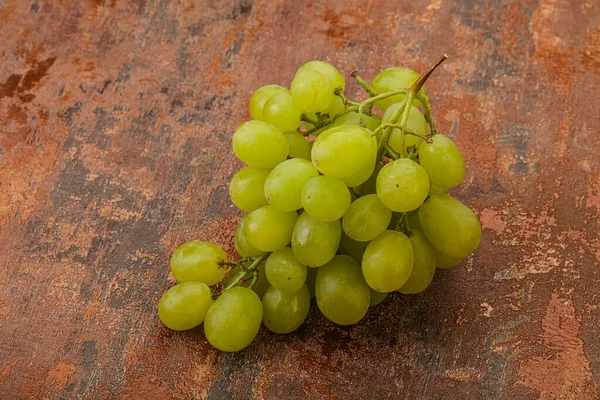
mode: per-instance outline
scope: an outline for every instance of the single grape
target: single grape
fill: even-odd
[[[294,227],[298,218],[298,214],[294,211],[288,212],[279,211],[271,206],[264,206],[250,213],[247,217],[244,228],[244,232],[250,244],[259,250],[267,252],[276,250],[286,246],[290,243]]]
[[[343,115],[338,118],[331,124],[330,123],[329,129],[340,126],[345,125],[360,125],[360,115],[356,112],[350,112]],[[363,115],[363,123],[365,127],[371,131],[374,131],[381,124],[381,120],[376,119],[376,115],[369,116],[367,115]]]
[[[233,136],[232,145],[235,154],[240,160],[250,166],[258,168],[273,168],[287,158],[289,150],[289,145],[287,139],[278,129],[271,125],[261,121],[252,120],[242,123],[236,130]]]
[[[294,130],[300,127],[302,111],[294,102],[291,93],[280,93],[269,98],[264,105],[263,112],[263,120],[268,123],[274,126],[282,132]]]
[[[311,298],[315,297],[315,289],[316,277],[318,269],[319,268],[314,268],[310,267],[308,268],[307,269],[307,277],[306,284],[308,288],[309,292]]]
[[[334,67],[326,62],[320,61],[310,61],[299,68],[298,72],[305,70],[315,71],[320,73],[327,78],[332,92],[338,88],[345,89],[345,81],[342,74]]]
[[[236,207],[244,211],[249,212],[268,204],[264,194],[264,183],[271,170],[252,167],[246,167],[237,172],[233,177],[229,186],[229,193],[231,200]]]
[[[359,198],[352,203],[342,219],[342,224],[344,232],[351,238],[357,241],[370,241],[386,230],[390,221],[392,216],[392,212],[384,206],[377,195],[365,195]]]
[[[464,179],[466,168],[465,162],[459,150],[451,139],[442,135],[436,135],[432,137],[432,143],[423,143],[420,149],[419,156],[419,162],[429,176],[431,183],[441,188],[446,189],[457,186]]]
[[[402,233],[395,231],[387,230],[371,241],[367,247],[363,256],[362,265],[362,271],[366,281],[371,288],[380,292],[390,292],[400,289],[410,277],[413,267],[413,250],[410,240]]]
[[[170,265],[171,271],[178,282],[202,282],[209,286],[215,285],[223,279],[225,268],[219,264],[222,261],[228,261],[227,255],[222,248],[212,243],[196,241],[191,241],[183,244],[176,249],[171,258]]]
[[[419,208],[419,218],[422,228],[430,243],[439,251],[451,257],[459,258],[464,257],[471,253],[478,247],[482,235],[480,222],[473,212],[466,206],[459,201],[448,195],[444,194],[433,195]]]
[[[334,95],[328,80],[324,75],[319,72],[305,69],[298,71],[291,84],[290,88],[295,104],[303,111],[309,113],[321,112],[327,109],[331,102]]]
[[[460,264],[463,258],[462,257],[450,256],[441,252],[434,248],[435,252],[436,260],[436,267],[440,269],[449,269],[454,267]]]
[[[364,252],[369,243],[368,241],[364,242],[360,242],[355,240],[351,238],[344,232],[342,232],[340,248],[341,252],[345,254],[349,255],[354,258],[357,262],[361,263],[363,258]]]
[[[158,309],[158,314],[159,318],[164,325],[173,330],[181,331],[193,328],[201,324],[204,320],[209,308],[213,303],[210,290],[206,284],[199,282],[184,282],[173,287],[163,294],[159,302]]]
[[[261,256],[265,254],[265,252],[257,249],[250,244],[245,234],[244,229],[245,223],[247,216],[245,216],[240,222],[237,226],[235,236],[234,243],[237,253],[242,257],[254,257]]]
[[[417,230],[413,230],[413,234],[409,238],[412,245],[414,257],[413,260],[413,268],[410,276],[406,283],[398,290],[404,294],[414,294],[422,292],[429,286],[433,279],[436,268],[436,260],[435,249],[431,245],[423,233]]]
[[[264,105],[269,98],[277,94],[285,93],[289,94],[290,93],[288,89],[282,86],[276,85],[267,85],[261,87],[254,92],[251,97],[249,102],[250,114],[254,120],[263,120],[263,109]]]
[[[334,117],[344,112],[346,109],[344,102],[340,96],[334,95],[331,102],[328,108],[322,113],[330,115],[328,116],[330,117]]]
[[[320,175],[317,170],[310,161],[300,158],[295,158],[284,161],[273,169],[268,176],[264,184],[264,193],[267,200],[275,209],[282,211],[294,211],[302,208],[302,191],[305,184],[311,179]]]
[[[369,287],[370,291],[370,302],[369,307],[373,307],[378,305],[379,304],[387,297],[388,293],[384,293],[376,291]]]
[[[326,222],[318,221],[305,212],[299,217],[293,230],[292,243],[292,249],[294,254],[300,263],[312,267],[318,267],[330,261],[335,255],[339,246],[341,235],[341,230],[340,221]]]
[[[238,282],[240,278],[245,281],[237,286],[240,286],[248,288],[251,284],[253,279],[253,271],[244,271],[240,266],[236,266],[224,277],[223,282],[224,287],[227,287],[234,282]],[[270,285],[266,277],[265,268],[266,264],[266,260],[263,260],[256,269],[258,273],[258,279],[252,289],[261,299],[265,291]]]
[[[324,316],[334,323],[341,325],[348,325],[355,324],[363,318],[369,308],[370,300],[370,290],[362,275],[359,264],[352,257],[345,255],[338,255],[326,264],[318,269],[315,288],[317,304]]]
[[[409,115],[406,127],[411,130],[425,136],[428,134],[428,128],[427,123],[423,115],[416,107],[412,106],[409,112]],[[388,143],[395,152],[402,154],[402,135],[400,129],[394,128],[389,136]],[[413,152],[417,152],[424,140],[421,138],[413,135],[405,134],[405,149],[414,148]],[[392,116],[400,106],[400,103],[395,103],[386,110],[383,117],[382,123],[389,123]],[[400,120],[396,122],[400,124]]]
[[[373,151],[377,146],[376,140],[368,129],[351,125],[344,125],[329,129],[318,136],[314,143],[311,154],[312,161],[315,167],[323,174],[336,178],[343,178],[350,177],[358,172],[363,168],[373,162]]]
[[[263,313],[263,309],[261,301],[258,295],[252,291],[244,287],[236,286],[225,291],[217,298],[209,309],[204,324],[204,329],[206,337],[212,346],[222,351],[229,352],[233,352],[241,350],[249,345],[256,336],[259,330],[261,324]]]
[[[349,191],[344,182],[339,179],[323,175],[312,178],[305,184],[302,193],[302,206],[306,212],[314,218],[320,221],[329,222],[334,221],[342,217],[350,205],[351,201],[351,196]]]
[[[307,267],[299,262],[294,255],[291,247],[284,247],[272,253],[267,260],[265,270],[267,279],[272,286],[279,290],[289,292],[293,292],[298,290],[305,284],[307,275]]]
[[[289,144],[289,158],[300,158],[305,159],[311,161],[311,148],[309,143],[303,135],[296,130],[294,131],[284,132]]]
[[[429,194],[430,196],[436,194],[442,194],[446,193],[446,189],[440,187],[435,185],[436,184],[431,184]]]
[[[291,292],[280,290],[272,286],[268,288],[263,297],[262,301],[264,313],[263,314],[263,323],[267,328],[275,333],[284,334],[292,332],[298,328],[305,320],[308,314],[310,306],[310,296],[308,287],[304,284],[298,290]]]
[[[373,89],[382,93],[403,89],[408,89],[416,82],[419,77],[418,73],[408,68],[400,67],[392,67],[384,70],[378,73],[372,81],[370,85]],[[377,101],[375,104],[376,107],[384,111],[393,104],[396,103],[401,102],[405,95],[403,94],[399,94]],[[420,103],[416,98],[413,102],[413,106],[418,106]],[[425,93],[424,86],[419,93]]]
[[[426,172],[420,165],[409,159],[399,159],[384,166],[377,177],[376,186],[377,194],[385,206],[393,211],[400,212],[407,212],[417,209],[423,202],[426,198],[429,192],[430,183]]]

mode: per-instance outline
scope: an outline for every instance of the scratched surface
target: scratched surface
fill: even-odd
[[[600,98],[600,8],[595,0],[387,1],[348,1],[34,0],[0,0],[0,399],[166,399],[353,399],[376,398],[435,399],[600,399],[600,156]],[[428,292],[411,297],[393,296],[354,327],[340,329],[322,318],[313,304],[307,323],[294,334],[278,336],[262,330],[252,346],[238,354],[220,354],[206,343],[201,329],[175,334],[162,327],[154,313],[158,298],[173,282],[168,273],[169,254],[182,242],[192,239],[214,241],[233,253],[234,226],[241,216],[227,199],[227,182],[240,166],[229,148],[234,127],[249,117],[246,105],[252,90],[268,82],[288,85],[297,67],[312,58],[333,62],[346,76],[356,67],[369,80],[379,69],[401,64],[421,71],[444,52],[451,57],[427,84],[440,130],[454,137],[469,166],[464,183],[452,192],[480,215],[484,231],[481,247],[457,269],[439,272]],[[356,85],[348,84],[350,96],[360,95]]]

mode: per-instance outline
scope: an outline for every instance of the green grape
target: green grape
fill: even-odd
[[[293,98],[293,100],[302,111],[309,113],[321,112],[327,109],[331,102],[334,95],[327,78],[318,71],[306,70],[299,70],[292,81],[290,88]]]
[[[345,89],[345,82],[343,76],[336,68],[329,64],[325,62],[321,61],[310,61],[299,68],[298,72],[305,70],[315,71],[320,73],[327,78],[332,92],[338,88]]]
[[[429,286],[433,279],[436,268],[436,260],[435,249],[431,245],[423,233],[414,229],[412,236],[409,238],[412,245],[414,257],[413,260],[413,268],[410,276],[406,283],[398,290],[404,294],[414,294],[422,292]]]
[[[324,265],[334,257],[339,246],[341,235],[341,228],[339,220],[331,222],[323,222],[315,219],[305,212],[299,218],[293,230],[292,243],[292,249],[294,254],[300,263],[312,267],[318,267]]]
[[[384,166],[377,177],[376,186],[377,194],[385,206],[393,211],[400,212],[408,212],[416,209],[421,205],[428,195],[430,184],[427,174],[423,168],[415,162],[409,159],[399,159]]]
[[[312,178],[305,184],[302,193],[302,206],[306,212],[314,218],[320,221],[329,222],[334,221],[342,217],[350,205],[351,201],[351,196],[349,191],[344,182],[339,179],[323,175]]]
[[[264,192],[264,183],[271,170],[252,167],[246,167],[237,172],[233,177],[229,186],[229,193],[231,200],[236,207],[244,211],[249,212],[268,204]]]
[[[271,206],[264,206],[250,213],[247,217],[244,228],[244,232],[250,244],[260,251],[271,252],[286,246],[290,243],[294,227],[298,218],[298,214],[294,211],[288,212],[279,211]]]
[[[448,195],[444,194],[433,195],[419,208],[419,218],[423,231],[432,245],[439,251],[451,257],[457,258],[466,256],[471,253],[478,247],[482,235],[480,222],[473,212],[466,206],[459,201]]]
[[[342,224],[344,232],[351,238],[357,241],[369,241],[371,240],[386,230],[390,221],[393,213],[383,205],[378,196],[373,194],[364,196],[359,198],[352,203],[342,219]]]
[[[269,98],[277,94],[285,93],[289,94],[290,93],[288,89],[284,87],[277,85],[267,85],[261,87],[254,92],[251,97],[249,102],[250,114],[254,120],[263,120],[263,109],[264,105]]]
[[[275,333],[284,334],[292,332],[298,328],[305,320],[308,314],[310,306],[310,295],[307,285],[303,285],[298,290],[291,292],[280,290],[272,286],[268,288],[263,297],[262,302],[264,312],[263,315],[263,323],[267,328]]]
[[[329,117],[334,117],[344,112],[346,109],[344,102],[341,97],[335,95],[332,100],[329,106],[323,113],[329,115]]]
[[[357,173],[349,177],[340,179],[349,187],[354,188],[358,187],[368,180],[371,175],[372,175],[376,165],[376,154],[372,157],[372,161],[365,166]]]
[[[351,176],[340,179],[349,187],[355,188],[361,185],[367,181],[372,175],[376,167],[377,161],[377,147],[372,147],[367,150],[371,153],[367,155],[370,161],[363,165],[359,171]]]
[[[163,294],[159,302],[158,309],[158,316],[162,323],[170,329],[180,331],[191,329],[201,324],[204,320],[209,308],[213,303],[210,289],[206,284],[199,282],[184,282],[173,287]]]
[[[300,158],[305,159],[311,161],[311,148],[309,143],[306,139],[301,133],[297,131],[284,132],[289,144],[289,158]]]
[[[436,259],[436,267],[440,269],[449,269],[454,267],[460,264],[463,258],[462,257],[450,256],[441,252],[434,248]]]
[[[245,281],[238,285],[248,288],[251,284],[253,279],[253,271],[244,271],[240,266],[236,266],[224,277],[223,282],[224,287],[227,287],[233,283],[242,279]],[[266,265],[266,260],[263,260],[256,268],[258,275],[258,279],[252,289],[261,299],[266,290],[270,285],[266,277],[265,269]]]
[[[300,158],[295,158],[284,161],[271,171],[264,184],[264,194],[269,203],[278,210],[283,211],[294,211],[302,208],[302,191],[305,183],[319,175],[317,170],[310,161]]]
[[[178,282],[202,282],[209,286],[215,285],[223,279],[224,275],[224,267],[220,265],[220,261],[228,261],[227,255],[222,248],[212,243],[196,241],[191,241],[181,245],[176,249],[171,258],[170,265],[171,271]]]
[[[284,247],[272,253],[267,260],[265,271],[267,279],[271,285],[279,290],[289,292],[293,292],[298,290],[305,284],[307,275],[307,267],[299,262],[294,255],[291,247]]]
[[[326,264],[318,269],[315,288],[317,304],[324,316],[334,323],[341,325],[348,325],[355,324],[363,318],[369,308],[370,300],[370,290],[362,275],[360,267],[356,260],[346,255],[338,255]]]
[[[412,230],[416,229],[421,230],[421,224],[418,215],[418,209],[408,213],[407,218],[410,229]]]
[[[427,123],[423,115],[416,107],[412,106],[409,112],[409,115],[406,127],[411,130],[415,131],[420,134],[426,136],[428,133],[428,128]],[[395,152],[402,154],[402,135],[400,129],[394,128],[389,136],[388,143]],[[405,136],[405,149],[414,148],[416,153],[424,140],[419,137],[407,134]],[[400,103],[395,103],[386,110],[383,117],[382,123],[389,123],[392,116],[400,106]]]
[[[387,230],[371,241],[365,251],[362,262],[362,271],[366,281],[371,288],[380,292],[390,292],[400,289],[410,277],[413,267],[413,250],[410,240],[402,233],[395,231]]]
[[[302,111],[294,102],[291,93],[281,93],[270,97],[264,105],[263,112],[263,120],[268,123],[274,126],[282,132],[294,130],[300,127]]]
[[[419,162],[429,176],[431,183],[441,188],[447,189],[458,185],[464,177],[466,169],[465,162],[460,152],[452,140],[445,136],[441,135],[435,135],[432,139],[432,143],[423,143],[420,149],[419,156]]]
[[[342,232],[341,240],[340,249],[343,253],[351,256],[357,261],[361,264],[364,252],[369,243],[370,242],[360,242],[355,240],[351,238],[344,232]]]
[[[349,113],[342,115],[329,125],[329,129],[340,126],[345,125],[359,125],[360,121],[360,115],[356,112],[349,112]],[[380,125],[381,125],[381,121],[376,119],[376,115],[371,116],[363,115],[363,123],[368,130],[373,131]]]
[[[369,287],[370,291],[370,302],[369,307],[373,307],[379,304],[387,297],[388,293],[384,293],[376,291]]]
[[[372,81],[370,85],[373,89],[382,93],[403,89],[408,89],[416,82],[419,77],[418,73],[408,68],[400,67],[392,67],[384,70],[378,73]],[[401,102],[405,95],[403,94],[399,94],[377,101],[375,104],[376,107],[384,111],[393,104],[396,103]],[[416,98],[413,102],[413,106],[418,106],[420,103]],[[425,93],[424,86],[419,93]]]
[[[443,194],[445,193],[447,189],[442,188],[433,184],[431,184],[429,194],[429,196],[436,194]]]
[[[247,288],[236,286],[225,291],[217,298],[209,309],[204,324],[204,330],[206,337],[211,345],[222,351],[229,352],[233,352],[241,350],[249,345],[256,336],[260,327],[263,315],[263,309],[261,301],[258,295]]]
[[[373,162],[373,151],[377,146],[376,140],[368,129],[351,125],[341,125],[327,130],[317,137],[313,146],[311,154],[312,161],[314,165],[321,173],[336,178],[343,178],[350,177],[358,172],[363,168]]]
[[[235,154],[240,160],[250,166],[258,168],[273,168],[287,158],[289,150],[289,145],[287,139],[278,129],[271,125],[261,121],[252,120],[241,124],[236,130],[233,136],[232,145]]]
[[[234,243],[237,253],[242,257],[256,257],[261,256],[265,254],[265,252],[257,249],[250,244],[245,234],[244,229],[245,223],[247,216],[245,216],[239,223],[236,229]]]
[[[377,162],[374,167],[374,169],[370,176],[358,189],[359,194],[362,196],[369,194],[376,194],[376,184],[377,178],[380,172],[384,165],[380,162]]]

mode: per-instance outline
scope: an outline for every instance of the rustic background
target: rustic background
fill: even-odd
[[[0,399],[200,398],[219,399],[363,399],[367,398],[450,399],[600,399],[600,222],[600,117],[600,8],[596,0],[385,1],[107,0],[0,0]],[[267,83],[289,84],[297,67],[312,58],[330,61],[346,75],[356,67],[368,80],[384,67],[403,65],[422,71],[445,51],[450,57],[427,84],[440,130],[454,137],[468,164],[467,179],[453,193],[473,208],[481,218],[484,234],[479,251],[454,270],[439,272],[432,287],[421,295],[391,297],[355,327],[339,328],[325,320],[313,306],[306,324],[294,334],[279,337],[263,329],[251,347],[239,354],[222,354],[207,345],[201,329],[174,334],[159,324],[155,310],[160,295],[174,283],[167,275],[170,252],[189,239],[213,240],[231,252],[234,227],[240,217],[227,198],[227,182],[241,164],[232,157],[229,138],[237,125],[248,118],[247,102],[253,89]],[[350,95],[360,95],[356,85],[350,84]]]

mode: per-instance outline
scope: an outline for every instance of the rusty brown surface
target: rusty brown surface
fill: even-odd
[[[322,1],[0,0],[0,399],[194,398],[337,399],[391,398],[428,399],[600,399],[600,216],[600,97],[600,8],[594,0],[563,2],[548,0],[465,1]],[[222,354],[208,346],[200,329],[185,333],[171,333],[158,322],[154,308],[162,292],[174,282],[168,276],[168,258],[179,243],[192,239],[215,241],[233,253],[233,229],[240,216],[227,199],[227,183],[240,164],[231,157],[230,136],[236,125],[248,118],[246,105],[252,90],[266,83],[289,84],[296,68],[312,58],[333,62],[346,75],[355,67],[368,79],[384,66],[405,65],[421,71],[444,51],[451,57],[427,84],[439,128],[454,137],[468,164],[467,178],[454,194],[475,209],[485,229],[480,249],[457,269],[439,272],[428,292],[411,297],[393,296],[355,327],[339,328],[325,320],[313,306],[306,324],[296,333],[280,337],[263,330],[250,348],[238,354]]]

